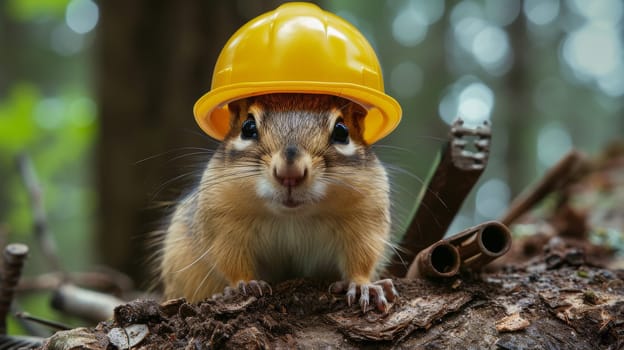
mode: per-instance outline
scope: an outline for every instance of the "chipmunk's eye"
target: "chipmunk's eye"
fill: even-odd
[[[331,142],[333,143],[344,144],[348,144],[349,142],[349,131],[348,127],[344,124],[344,122],[342,118],[338,118],[334,127],[331,137]]]
[[[248,119],[243,122],[241,130],[241,138],[244,139],[257,139],[258,137],[258,132],[256,122],[252,114],[248,114]]]

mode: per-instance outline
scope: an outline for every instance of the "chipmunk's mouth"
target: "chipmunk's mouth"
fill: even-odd
[[[273,183],[269,181],[264,180],[258,182],[256,186],[257,196],[262,199],[265,203],[277,213],[282,212],[291,213],[298,212],[306,208],[310,208],[321,201],[325,196],[326,191],[324,185],[320,183],[313,183],[312,186],[277,186]]]
[[[296,208],[300,206],[303,202],[294,200],[295,199],[289,198],[282,202],[282,203],[285,207],[290,208]]]
[[[303,204],[303,201],[293,198],[292,187],[289,187],[286,199],[282,201],[282,203],[285,207],[290,208],[296,208]]]

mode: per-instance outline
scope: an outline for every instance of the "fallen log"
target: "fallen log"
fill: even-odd
[[[149,300],[137,300],[117,308],[113,319],[90,329],[82,328],[58,333],[47,340],[42,349],[66,349],[67,339],[78,339],[89,349],[107,349],[111,344],[119,348],[164,349],[243,348],[358,348],[369,346],[382,349],[407,348],[445,349],[450,348],[488,348],[515,349],[540,348],[577,349],[620,349],[624,344],[624,271],[613,271],[585,265],[575,266],[565,265],[555,269],[547,269],[543,260],[525,271],[510,271],[483,275],[475,279],[469,275],[449,283],[438,283],[425,280],[395,280],[400,296],[387,315],[372,311],[364,314],[356,307],[348,307],[342,296],[330,295],[323,283],[301,280],[289,281],[275,286],[273,295],[258,298],[239,296],[230,301],[210,300],[192,305],[180,299],[159,303]],[[114,334],[127,334],[127,339],[119,342]],[[143,330],[137,334],[126,330],[138,328]]]

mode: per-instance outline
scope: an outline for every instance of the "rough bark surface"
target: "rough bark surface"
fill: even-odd
[[[118,308],[113,321],[101,323],[94,329],[80,329],[58,333],[45,344],[43,349],[56,349],[57,339],[78,335],[95,349],[106,349],[113,340],[112,334],[137,325],[146,325],[145,331],[137,336],[137,348],[151,349],[254,348],[392,348],[461,349],[467,348],[534,349],[618,349],[624,345],[624,273],[584,266],[580,267],[565,266],[549,270],[538,264],[532,272],[510,272],[485,275],[479,280],[458,280],[450,284],[416,280],[397,280],[396,284],[401,297],[386,316],[371,310],[364,315],[356,306],[348,307],[341,296],[332,295],[317,283],[301,280],[285,282],[275,287],[273,295],[261,297],[239,297],[227,302],[211,300],[191,305],[181,300],[173,300],[160,304],[154,301],[138,300]],[[510,315],[516,315],[514,319],[504,319]]]

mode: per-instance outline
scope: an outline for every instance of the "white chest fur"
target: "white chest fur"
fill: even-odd
[[[336,280],[343,277],[340,273],[344,255],[340,253],[344,247],[339,246],[339,242],[336,238],[339,234],[340,226],[335,219],[326,217],[310,217],[287,216],[283,217],[271,217],[259,218],[250,222],[250,228],[254,233],[252,253],[257,277],[268,282],[276,282],[292,278],[303,277]]]

